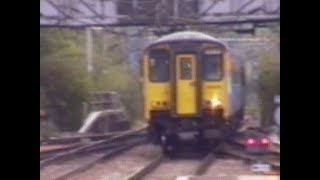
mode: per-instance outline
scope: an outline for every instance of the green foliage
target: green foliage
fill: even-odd
[[[125,45],[124,39],[117,37],[112,37],[106,34],[102,31],[96,32],[93,31],[93,71],[89,74],[86,69],[86,58],[85,54],[86,42],[86,35],[84,31],[64,30],[57,29],[49,30],[40,30],[40,108],[46,108],[50,107],[58,112],[59,116],[53,118],[60,129],[71,130],[76,130],[80,125],[83,118],[82,109],[82,103],[85,102],[90,92],[99,91],[116,91],[121,95],[122,101],[129,115],[130,119],[138,119],[142,113],[141,87],[138,76],[132,72],[128,64],[125,60],[124,53],[122,46]]]
[[[262,124],[265,126],[271,125],[273,118],[273,106],[274,108],[273,98],[274,96],[279,94],[280,96],[280,62],[279,57],[275,56],[277,55],[268,54],[264,55],[260,65],[260,73],[258,82],[259,84],[258,94],[259,94],[261,106]]]
[[[125,44],[121,38],[116,36],[112,38],[108,37],[102,34],[98,34],[100,35],[94,39],[95,43],[95,58],[93,75],[94,87],[94,91],[113,91],[117,92],[121,95],[121,99],[127,111],[130,120],[140,119],[142,112],[142,97],[141,86],[138,75],[133,72],[125,58],[127,58],[122,55],[125,54],[121,44]]]
[[[129,69],[125,63],[120,65],[115,65],[108,68],[96,79],[95,90],[100,91],[114,91],[118,92],[121,96],[121,100],[125,107],[131,120],[140,118],[141,112],[142,102],[141,93],[141,86],[139,82],[139,78],[135,74],[131,73]]]
[[[75,32],[64,30],[45,30],[40,32],[40,91],[42,92],[40,98],[40,106],[46,107],[51,106],[60,108],[59,114],[66,114],[66,118],[58,118],[55,123],[61,128],[74,129],[80,125],[81,119],[82,103],[86,98],[90,89],[90,80],[86,70],[83,49],[76,43],[82,40],[77,32]]]

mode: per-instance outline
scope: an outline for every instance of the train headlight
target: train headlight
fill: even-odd
[[[219,117],[219,118],[223,117],[223,114],[224,110],[222,105],[222,101],[216,98],[212,98],[212,99],[206,101],[206,109],[209,110],[210,114],[210,116],[212,116]]]
[[[222,105],[222,102],[219,100],[214,98],[210,100],[210,104],[212,108],[216,108]]]
[[[223,107],[222,106],[222,102],[220,100],[216,99],[210,99],[212,100],[208,100],[205,102],[205,106],[210,109],[215,109]]]

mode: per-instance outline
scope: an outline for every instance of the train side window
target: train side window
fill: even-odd
[[[149,59],[149,77],[150,81],[155,82],[165,82],[169,80],[169,65],[170,55],[168,51],[164,50],[153,50],[150,52]]]
[[[202,55],[203,79],[207,81],[217,81],[222,79],[223,73],[223,61],[222,54],[218,53],[220,54],[204,54]]]
[[[191,59],[187,58],[182,58],[180,61],[180,79],[184,80],[188,80],[192,79],[192,64]]]

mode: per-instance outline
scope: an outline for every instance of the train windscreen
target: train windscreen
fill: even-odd
[[[155,82],[165,82],[169,80],[169,65],[170,55],[168,51],[164,50],[152,50],[149,55],[149,77],[150,81]]]
[[[202,56],[202,68],[203,80],[210,81],[217,81],[222,79],[223,71],[223,62],[222,53],[218,51],[205,51]]]

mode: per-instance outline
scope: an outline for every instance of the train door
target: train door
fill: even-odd
[[[197,92],[196,83],[196,56],[192,54],[184,54],[182,55],[177,55],[175,61],[176,59],[176,73],[175,78],[176,76],[176,113],[179,115],[195,115],[197,112],[197,97],[196,90]]]

